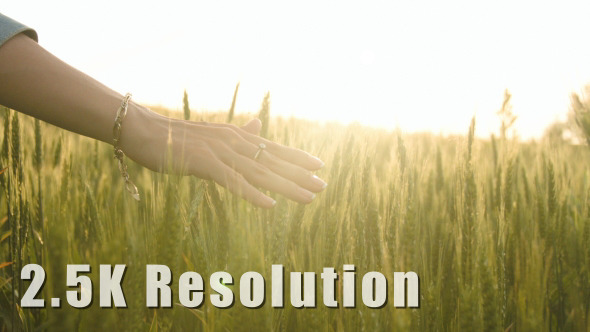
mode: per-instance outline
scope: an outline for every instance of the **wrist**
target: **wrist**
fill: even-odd
[[[151,168],[150,165],[146,165],[146,153],[155,148],[159,145],[166,142],[167,125],[166,117],[154,112],[143,106],[130,102],[128,107],[127,116],[123,119],[121,130],[121,140],[120,145],[124,153],[130,158]]]

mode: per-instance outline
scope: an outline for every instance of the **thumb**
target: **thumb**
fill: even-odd
[[[259,135],[260,130],[262,125],[260,120],[256,118],[251,120],[246,124],[240,128],[250,133],[255,135]]]

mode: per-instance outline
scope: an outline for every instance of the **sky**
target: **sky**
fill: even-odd
[[[288,2],[255,0],[251,1],[59,1],[0,1],[0,12],[36,29],[41,45],[66,62],[121,93],[132,92],[134,100],[147,105],[161,105],[181,111],[183,91],[187,90],[191,108],[197,112],[229,109],[236,83],[241,82],[235,112],[256,114],[266,92],[271,93],[271,114],[305,118],[322,121],[355,122],[383,128],[401,128],[404,132],[427,131],[446,134],[467,132],[471,116],[476,116],[478,137],[486,137],[500,127],[496,112],[501,106],[505,88],[512,93],[513,112],[519,117],[514,127],[523,139],[539,137],[550,123],[567,115],[571,92],[581,92],[590,79],[590,1],[428,1],[304,1]]]

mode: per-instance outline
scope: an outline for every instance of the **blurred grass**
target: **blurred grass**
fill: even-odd
[[[112,156],[112,147],[50,126],[4,109],[1,165],[9,168],[1,177],[0,217],[8,217],[0,223],[0,262],[13,262],[0,268],[0,330],[157,331],[279,330],[334,330],[493,331],[585,331],[590,330],[590,150],[586,146],[522,143],[506,139],[487,141],[475,139],[471,128],[465,137],[442,137],[429,134],[404,134],[354,125],[321,124],[297,119],[271,118],[267,134],[270,139],[317,154],[327,165],[317,173],[330,184],[310,206],[299,205],[277,196],[277,208],[267,211],[254,208],[213,183],[197,179],[156,174],[129,161],[129,170],[143,198],[136,203],[126,192]],[[178,303],[176,285],[182,271],[198,271],[205,280],[205,303],[199,308],[149,309],[145,307],[145,264],[167,264],[173,271],[174,303]],[[318,275],[317,308],[301,310],[290,307],[288,276],[285,287],[285,309],[273,309],[270,304],[270,265],[283,264],[286,271],[315,271]],[[343,309],[341,303],[341,285],[338,290],[339,309],[323,307],[319,275],[324,267],[335,267],[340,274],[344,263],[357,265],[357,309]],[[20,280],[19,269],[27,263],[41,263],[48,276],[40,298],[62,297],[62,309],[21,309],[14,305],[28,285]],[[65,269],[67,264],[92,264],[95,300],[88,310],[69,309],[65,297]],[[128,268],[123,285],[128,309],[99,309],[98,304],[98,264],[126,264]],[[420,309],[393,309],[393,271],[415,271],[420,277]],[[367,271],[382,271],[389,281],[389,303],[382,309],[367,309],[360,299],[360,280]],[[266,304],[260,309],[246,309],[239,302],[239,277],[246,271],[258,271],[267,279]],[[215,271],[229,271],[234,278],[235,306],[225,311],[209,304],[208,276]],[[198,114],[201,120],[223,122],[226,113]],[[237,114],[232,123],[244,124],[247,119]]]

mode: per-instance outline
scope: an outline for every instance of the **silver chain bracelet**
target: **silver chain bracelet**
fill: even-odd
[[[124,97],[120,106],[117,112],[113,129],[114,152],[114,156],[118,161],[119,169],[123,178],[125,182],[125,186],[126,190],[130,193],[135,200],[140,201],[140,196],[138,190],[134,183],[129,179],[129,175],[127,170],[127,166],[124,161],[125,155],[120,146],[121,128],[123,119],[126,115],[131,94],[127,93]]]

